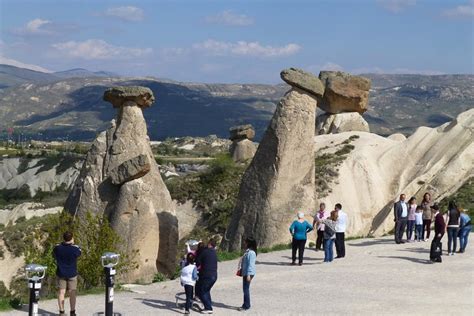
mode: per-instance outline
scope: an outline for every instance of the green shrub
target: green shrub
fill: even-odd
[[[342,145],[342,148],[337,149],[333,154],[329,153],[321,153],[315,157],[315,176],[316,192],[317,198],[323,198],[327,196],[332,191],[331,186],[335,179],[339,176],[339,172],[338,168],[347,157],[347,155],[356,147],[349,143],[360,137],[357,135],[352,135],[352,136],[342,142],[342,143],[335,145],[336,148]],[[329,148],[323,148],[324,151]]]
[[[236,165],[228,154],[219,154],[210,164],[209,169],[202,173],[183,177],[172,178],[166,181],[167,186],[173,199],[181,203],[192,200],[195,207],[202,210],[204,219],[209,233],[224,233],[227,226],[233,209],[235,205],[242,176],[245,170],[245,166]]]
[[[227,251],[218,251],[217,253],[217,257],[219,262],[233,260],[240,258],[242,256],[242,252],[238,251],[229,252]]]
[[[166,281],[167,279],[166,275],[160,272],[159,272],[155,274],[152,282],[154,283]]]
[[[121,258],[117,270],[119,275],[137,267],[133,253],[131,257],[120,252],[121,239],[113,230],[106,219],[101,216],[95,216],[90,213],[86,214],[82,220],[75,220],[69,213],[64,212],[59,214],[49,215],[39,218],[33,218],[19,225],[13,225],[12,228],[21,231],[23,245],[15,249],[17,254],[25,254],[25,263],[35,263],[47,266],[46,276],[43,281],[42,296],[46,297],[55,293],[55,283],[56,263],[52,255],[53,248],[62,241],[62,234],[70,229],[74,235],[75,243],[81,246],[82,254],[78,261],[78,290],[82,291],[95,288],[103,285],[103,268],[100,263],[100,258],[103,253],[108,251],[121,253]],[[12,282],[11,288],[14,296],[24,301],[28,299],[23,276],[19,275]]]

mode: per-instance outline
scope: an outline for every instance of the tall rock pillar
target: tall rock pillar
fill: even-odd
[[[259,246],[268,247],[276,244],[289,242],[290,238],[288,228],[295,217],[297,211],[308,213],[314,212],[315,204],[315,175],[314,142],[317,99],[322,97],[324,93],[324,86],[318,78],[301,70],[292,68],[282,71],[281,78],[292,86],[279,103],[254,157],[243,177],[235,209],[225,237],[225,247],[231,250],[240,250],[243,239],[250,236],[256,239]]]
[[[105,92],[104,99],[118,109],[117,118],[109,129],[97,138],[87,156],[80,175],[66,203],[66,210],[81,218],[88,210],[95,214],[107,216],[113,228],[123,240],[122,249],[125,253],[131,255],[138,251],[135,259],[139,265],[139,269],[128,272],[123,278],[128,282],[141,281],[150,282],[158,270],[169,274],[174,271],[177,252],[178,232],[178,224],[170,195],[161,177],[150,146],[142,110],[150,106],[155,101],[151,89],[140,87],[114,87]]]

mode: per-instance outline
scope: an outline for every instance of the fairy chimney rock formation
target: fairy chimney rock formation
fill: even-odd
[[[229,130],[230,135],[230,139],[233,143],[231,145],[229,149],[230,154],[232,158],[235,162],[244,162],[249,160],[253,158],[257,149],[256,144],[252,140],[255,136],[255,131],[251,125],[247,124],[248,125],[242,125],[231,127]]]
[[[321,71],[319,77],[325,87],[324,95],[318,105],[324,112],[318,115],[316,122],[316,128],[317,134],[333,134],[351,131],[359,131],[370,132],[369,125],[362,115],[368,109],[368,100],[371,81],[364,77],[352,75],[348,73],[337,71]]]
[[[361,114],[367,111],[369,92],[371,85],[371,80],[364,77],[352,75],[348,73],[337,71],[320,71],[319,78],[325,86],[323,98],[318,105],[323,111],[333,114],[337,114],[343,112],[357,112]]]
[[[154,100],[153,91],[144,87],[113,87],[104,92],[104,99],[118,109],[116,118],[109,129],[98,136],[88,153],[80,174],[71,193],[66,202],[65,209],[82,219],[87,212],[91,212],[95,215],[105,215],[109,220],[112,227],[122,238],[122,251],[132,257],[138,263],[139,268],[124,274],[124,281],[129,282],[141,281],[150,282],[157,271],[171,273],[175,270],[178,236],[178,224],[170,195],[161,177],[149,143],[146,124],[142,110],[150,106]]]
[[[315,165],[314,152],[315,116],[317,104],[317,99],[323,95],[324,89],[319,79],[309,73],[292,68],[281,72],[282,79],[291,85],[291,88],[280,101],[277,106],[275,112],[252,161],[243,176],[236,205],[226,234],[223,246],[231,250],[237,250],[241,249],[242,240],[247,237],[254,237],[258,242],[260,246],[267,247],[277,244],[289,242],[288,227],[295,217],[297,211],[303,211],[310,215],[314,210],[315,200]]]

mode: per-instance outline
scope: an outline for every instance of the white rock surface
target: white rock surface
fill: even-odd
[[[394,133],[396,134],[393,134],[387,137],[389,139],[396,141],[403,141],[407,139],[407,138],[404,134],[398,133]]]
[[[332,186],[332,192],[323,200],[330,208],[339,201],[349,216],[348,235],[357,236],[370,234],[381,235],[393,229],[393,203],[400,193],[404,193],[408,196],[415,196],[420,200],[425,191],[431,192],[433,199],[438,200],[456,191],[466,180],[474,175],[474,108],[459,115],[456,120],[436,128],[421,127],[412,135],[403,141],[389,139],[375,134],[356,132],[315,136],[316,153],[322,153],[325,146],[332,147],[355,134],[361,137],[351,143],[356,147],[339,168],[339,175]]]
[[[359,131],[370,132],[369,126],[366,120],[357,112],[346,112],[337,114],[323,113],[317,116],[316,121],[316,132],[318,135],[327,134],[333,134],[351,131]]]
[[[19,174],[17,169],[20,165],[20,158],[4,158],[0,160],[0,189],[17,189],[27,184],[30,190],[30,193],[33,197],[40,188],[43,191],[52,191],[62,186],[66,186],[66,188],[70,188],[79,174],[79,169],[81,168],[82,162],[78,162],[72,167],[63,172],[58,174],[56,168],[52,168],[48,170],[37,173],[41,166],[35,167],[42,158],[33,159],[29,162],[27,170]]]
[[[35,216],[39,217],[50,214],[55,214],[60,212],[64,209],[62,207],[44,208],[44,205],[40,203],[35,203],[27,202],[15,206],[12,210],[6,209],[0,209],[0,224],[4,224],[13,223],[20,217],[25,217],[27,220]]]

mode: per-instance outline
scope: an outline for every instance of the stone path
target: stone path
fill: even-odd
[[[429,315],[474,315],[474,264],[473,257],[474,249],[472,237],[466,253],[452,256],[443,256],[443,264],[431,264],[428,260],[430,243],[426,242],[397,245],[388,237],[347,241],[347,257],[328,264],[322,263],[323,253],[306,249],[304,266],[289,266],[290,250],[258,255],[257,275],[252,284],[251,291],[253,308],[245,315]],[[115,311],[127,315],[177,315],[184,312],[175,306],[175,294],[182,291],[178,280],[143,286],[136,286],[135,290],[141,293],[125,292],[115,293]],[[241,279],[235,275],[237,260],[219,264],[219,278],[212,291],[216,315],[235,315],[242,314],[235,309],[242,304]],[[103,294],[78,297],[78,315],[92,315],[103,310],[104,302]],[[57,309],[55,300],[40,301],[40,307],[44,315],[54,315]],[[26,315],[23,310],[0,314],[17,315]],[[447,242],[446,236],[443,240],[445,247]]]

